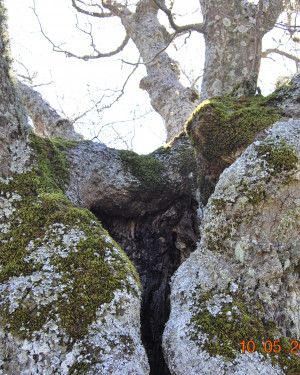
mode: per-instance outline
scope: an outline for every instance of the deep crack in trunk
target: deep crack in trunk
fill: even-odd
[[[127,254],[138,271],[143,287],[143,298],[141,312],[141,326],[142,340],[146,350],[151,368],[150,375],[169,375],[170,373],[164,361],[161,344],[164,326],[168,319],[170,311],[170,303],[169,299],[170,291],[170,278],[185,258],[195,249],[198,236],[198,227],[196,211],[198,204],[189,197],[180,197],[165,210],[149,215],[144,215],[133,218],[126,218],[119,216],[110,216],[97,210],[92,210],[101,221],[104,226]]]

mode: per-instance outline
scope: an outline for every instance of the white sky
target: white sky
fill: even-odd
[[[66,58],[64,54],[52,52],[52,46],[43,37],[40,32],[38,23],[32,11],[32,0],[5,0],[9,16],[9,31],[12,42],[12,54],[15,60],[15,69],[22,74],[27,74],[22,64],[32,72],[37,72],[35,84],[54,82],[50,85],[41,86],[37,88],[56,110],[62,109],[66,116],[74,118],[89,108],[93,106],[93,100],[98,100],[124,82],[132,67],[125,64],[121,65],[118,60],[122,57],[127,61],[136,62],[138,58],[138,54],[133,44],[129,45],[121,56],[86,62],[72,58]],[[130,81],[126,89],[126,94],[111,109],[84,119],[86,124],[80,126],[80,131],[88,138],[92,138],[103,125],[113,122],[116,131],[124,137],[126,133],[131,132],[125,143],[121,141],[114,143],[114,131],[111,125],[101,130],[99,139],[109,145],[119,148],[132,147],[137,153],[148,153],[164,143],[165,135],[162,121],[159,115],[152,111],[147,117],[131,121],[133,116],[138,117],[151,110],[148,94],[144,91],[138,88],[139,82],[146,70],[141,66]],[[62,45],[63,48],[88,54],[88,43],[74,27],[76,20],[75,15],[71,11],[70,0],[36,0],[36,5],[39,16],[46,33],[58,44],[68,41],[68,45]],[[175,59],[184,61],[185,71],[195,77],[199,76],[203,65],[204,47],[202,37],[198,34],[191,37],[186,47],[181,39],[177,43],[177,47],[181,47],[177,53],[173,47],[168,50]],[[279,57],[276,61],[268,59],[263,59],[261,68],[260,81],[260,86],[264,88],[263,93],[267,94],[273,90],[273,83],[278,76],[295,72],[294,64]],[[94,24],[95,38],[103,52],[118,46],[123,37],[122,28],[117,22],[111,28],[111,18],[105,22],[101,22],[101,31],[98,27],[99,22]],[[178,4],[185,5],[179,11],[184,14],[186,9],[190,10],[198,6],[198,0],[179,0]],[[193,20],[189,19],[181,22],[201,22],[200,14],[195,12]],[[266,48],[272,45],[272,34],[264,42]],[[106,98],[101,103],[108,103]],[[97,127],[91,123],[98,123]]]

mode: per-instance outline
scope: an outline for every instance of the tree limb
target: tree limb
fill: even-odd
[[[102,11],[101,13],[97,12],[92,12],[85,10],[81,8],[76,4],[76,0],[72,0],[72,6],[79,12],[86,15],[94,17],[101,18],[113,17],[116,16],[112,13],[106,13]],[[84,5],[86,5],[85,3]]]
[[[139,58],[139,61],[134,63],[126,61],[122,59],[122,63],[123,62],[130,65],[148,65],[152,63],[157,57],[167,49],[179,33],[175,31],[171,36],[170,34],[170,39],[163,48],[156,53],[151,59],[147,61],[143,61],[141,62]]]
[[[264,34],[271,30],[274,26],[278,18],[283,11],[284,9],[284,1],[280,0],[275,0],[267,1],[263,0],[263,11],[264,9],[263,16],[263,20],[262,22],[264,30]]]
[[[37,13],[36,10],[35,4],[35,0],[33,0],[34,5],[33,10],[34,13],[38,21],[41,33],[48,41],[52,46],[54,52],[64,53],[67,57],[72,57],[86,61],[93,59],[96,59],[106,57],[110,57],[117,54],[123,50],[128,43],[130,37],[127,32],[126,35],[122,43],[114,50],[109,52],[104,53],[100,52],[92,43],[93,50],[92,54],[86,55],[81,55],[81,56],[71,52],[63,49],[59,46],[56,45],[46,34],[43,29]]]
[[[275,53],[288,58],[296,62],[296,63],[300,63],[300,58],[284,51],[280,50],[276,48],[271,48],[262,52],[262,57],[264,58],[268,57],[269,54],[274,53]]]
[[[105,214],[126,217],[140,216],[157,212],[157,206],[161,209],[169,206],[171,202],[181,196],[194,196],[195,192],[196,163],[194,157],[194,152],[186,135],[182,135],[166,148],[161,148],[148,155],[138,155],[129,151],[125,151],[125,160],[122,152],[108,147],[103,144],[89,141],[84,141],[67,151],[67,157],[70,163],[70,181],[66,189],[66,196],[76,205],[94,210],[99,210]],[[131,168],[130,159],[135,167],[141,166],[136,175],[136,168]],[[152,167],[150,179],[147,165]]]
[[[204,32],[203,25],[202,23],[196,24],[191,24],[182,26],[178,26],[174,21],[172,13],[165,5],[163,1],[157,0],[153,0],[160,10],[162,10],[167,16],[171,27],[178,33],[189,31],[196,31],[203,34]]]
[[[83,137],[74,130],[72,122],[70,120],[61,118],[61,117],[50,105],[50,104],[43,99],[40,93],[39,93],[32,88],[22,83],[20,81],[18,86],[23,105],[32,120],[36,133],[41,136],[46,137],[58,137],[70,140],[81,140]]]

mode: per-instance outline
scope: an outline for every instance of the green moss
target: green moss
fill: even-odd
[[[164,186],[164,167],[162,163],[156,158],[155,159],[154,153],[147,155],[139,155],[134,152],[125,150],[120,150],[119,155],[124,164],[130,171],[132,175],[140,181],[142,188],[152,191],[156,191],[160,189]]]
[[[77,374],[81,375],[87,373],[88,370],[91,370],[91,367],[96,364],[95,358],[100,357],[91,354],[92,350],[88,345],[80,352],[80,359],[77,361],[75,361],[69,370],[69,375]],[[132,338],[128,335],[124,334],[120,334],[118,337],[119,341],[117,346],[122,347],[122,352],[125,354],[132,355],[134,351],[134,342]],[[110,337],[104,336],[107,345],[114,349],[116,344],[114,340]]]
[[[266,160],[269,167],[269,171],[271,175],[276,175],[281,173],[285,171],[289,172],[290,171],[297,168],[298,159],[293,150],[292,147],[288,146],[284,141],[277,142],[274,140],[269,140],[264,142],[261,142],[257,149],[259,156]]]
[[[242,347],[240,343],[252,340],[255,344],[255,350],[259,352],[266,357],[270,358],[274,366],[277,362],[284,371],[285,375],[295,375],[300,373],[300,358],[294,354],[289,353],[291,349],[290,340],[282,336],[276,327],[276,323],[272,321],[264,321],[261,317],[263,313],[263,306],[258,302],[253,304],[247,303],[244,296],[238,292],[217,293],[218,297],[228,300],[225,302],[221,302],[221,307],[218,313],[213,315],[210,311],[212,306],[208,307],[213,296],[217,296],[211,292],[203,293],[197,300],[196,291],[194,297],[197,302],[198,311],[192,319],[193,331],[191,338],[195,341],[206,351],[212,356],[220,355],[230,361],[235,360],[237,353],[241,353]],[[267,354],[264,347],[266,341],[272,341],[276,340],[280,340],[281,350],[280,354],[273,353]],[[199,333],[205,333],[209,338],[199,342]]]
[[[81,141],[69,140],[56,137],[57,138],[52,138],[50,139],[53,145],[55,145],[57,149],[67,151],[72,148],[76,147]]]
[[[197,152],[201,154],[209,161],[216,161],[222,157],[223,161],[231,159],[233,154],[240,148],[245,147],[251,143],[258,132],[268,127],[280,118],[273,108],[270,108],[265,105],[265,99],[261,96],[255,96],[243,101],[241,101],[229,95],[222,97],[216,97],[201,103],[191,116],[186,125],[186,131],[190,138],[192,145],[196,148]]]
[[[240,185],[240,190],[243,194],[248,200],[251,205],[256,206],[264,199],[264,185],[262,184],[253,184],[249,186],[244,182]]]
[[[173,137],[167,145],[166,147],[172,147],[173,144],[178,140],[182,138],[186,137],[186,133],[185,131],[181,131],[181,132],[177,134],[177,135]]]
[[[276,90],[269,95],[265,98],[266,105],[275,105],[279,105],[288,99],[292,99],[294,90],[298,90],[297,85],[295,85],[292,79],[285,79],[287,80],[278,83]]]
[[[91,368],[91,364],[89,363],[75,362],[75,364],[73,364],[69,370],[69,374],[71,375],[76,374],[86,374],[89,369]]]
[[[78,212],[77,216],[80,222],[80,229],[85,233],[86,238],[80,240],[75,249],[72,249],[67,257],[56,257],[54,262],[58,270],[64,273],[61,283],[67,283],[72,274],[72,282],[70,285],[59,298],[58,311],[63,325],[66,329],[69,335],[74,338],[82,338],[87,332],[88,325],[95,319],[96,313],[96,308],[100,306],[104,303],[109,303],[113,298],[115,290],[127,288],[129,293],[131,288],[126,281],[126,276],[131,273],[138,282],[138,277],[133,267],[119,247],[119,255],[112,249],[118,245],[111,243],[107,243],[108,235],[101,227],[100,223],[91,228],[90,218],[84,224],[84,219],[85,213]],[[113,269],[111,265],[105,261],[109,247],[114,260]],[[74,220],[74,212],[68,212],[63,219],[63,222],[68,221],[68,216]]]
[[[223,198],[216,199],[218,198],[213,198],[211,201],[211,202],[214,206],[217,214],[221,212],[223,212],[221,211],[225,208],[226,202]]]
[[[65,184],[69,181],[69,163],[64,152],[70,148],[76,146],[79,142],[63,140],[58,138],[53,139],[41,138],[33,134],[31,136],[31,144],[37,158],[39,174],[41,175],[41,179],[40,183],[46,188],[54,190],[60,189],[64,191]]]
[[[93,364],[94,363],[90,363],[90,361],[88,362],[76,362],[70,367],[69,371],[69,375],[78,374],[86,374],[89,369],[90,369]]]
[[[234,228],[234,226],[227,223],[227,225],[222,227],[218,229],[218,231],[215,230],[210,228],[206,228],[206,240],[205,238],[206,245],[208,250],[220,252],[221,251],[227,254],[228,255],[231,253],[227,251],[226,239],[232,238],[232,231]],[[222,209],[221,205],[220,208],[216,208],[216,214],[218,215],[220,211],[217,210]]]
[[[11,199],[9,226],[6,234],[2,232],[0,246],[0,282],[5,282],[13,276],[28,276],[37,271],[41,271],[44,265],[29,256],[36,249],[49,245],[51,249],[66,249],[64,256],[58,251],[54,251],[50,258],[50,263],[62,277],[56,282],[64,287],[58,291],[56,299],[50,303],[38,305],[28,289],[28,298],[21,300],[17,309],[11,312],[8,304],[3,309],[2,318],[10,325],[10,329],[16,334],[24,338],[29,336],[34,331],[42,328],[46,321],[52,317],[55,321],[57,313],[68,335],[74,338],[82,338],[87,332],[88,327],[96,317],[96,310],[104,303],[108,303],[114,298],[114,291],[118,289],[132,291],[127,276],[131,275],[139,283],[137,273],[123,251],[112,241],[97,219],[90,211],[74,207],[63,194],[64,185],[68,178],[68,164],[62,152],[58,150],[62,142],[47,140],[32,136],[32,146],[36,154],[37,166],[30,171],[22,174],[17,174],[7,182],[0,183],[0,197],[7,202]],[[61,238],[71,230],[75,230],[79,237],[76,244],[66,245]],[[60,226],[61,233],[57,233],[55,229],[56,225]],[[105,260],[109,252],[110,263]]]

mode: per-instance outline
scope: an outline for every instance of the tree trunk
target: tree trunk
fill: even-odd
[[[283,2],[280,0],[268,1],[260,0],[258,5],[237,0],[231,1],[200,0],[202,10],[204,19],[204,32],[206,49],[205,54],[205,62],[201,93],[201,99],[204,100],[213,96],[223,95],[230,91],[239,83],[248,83],[243,85],[240,95],[250,95],[255,93],[261,58],[262,39],[266,32],[273,28],[278,17],[281,13],[283,9]]]
[[[5,35],[3,2],[0,0],[0,112],[0,169],[0,289],[0,362],[5,373],[13,375],[15,368],[32,373],[43,372],[54,373],[59,368],[78,368],[85,360],[83,353],[88,353],[99,372],[104,373],[99,366],[106,367],[107,373],[114,374],[148,373],[148,362],[140,341],[142,335],[152,367],[151,374],[170,374],[165,366],[161,348],[162,332],[169,313],[169,287],[170,277],[182,261],[195,248],[198,232],[194,153],[186,135],[177,138],[172,144],[149,155],[140,156],[132,152],[111,149],[102,144],[85,141],[66,142],[62,140],[42,139],[36,136],[28,125],[22,101],[34,123],[34,129],[42,136],[63,136],[67,140],[77,138],[68,120],[63,132],[56,130],[61,118],[39,94],[21,84],[19,88],[10,75],[9,42]],[[90,209],[98,216],[130,257],[140,273],[143,286],[142,329],[140,333],[140,296],[137,279],[133,279],[134,271],[124,254],[118,268],[113,262],[122,252],[103,230],[94,216],[81,207]],[[90,301],[111,295],[107,289],[114,287],[113,296],[121,301],[107,300],[102,318],[101,302],[92,305]],[[70,287],[71,297],[67,297],[55,270],[59,264],[60,275]],[[130,286],[124,282],[120,288],[111,281],[111,277],[119,278],[130,274]],[[86,300],[90,310],[97,309],[97,315],[93,322],[86,320],[92,316],[81,311]],[[60,263],[76,253],[70,264],[72,271],[66,271]],[[39,355],[22,349],[25,342],[35,347]],[[44,344],[44,318],[50,327]],[[87,340],[78,340],[78,333],[86,324],[88,332],[79,333]],[[73,286],[72,282],[77,274],[85,279]],[[43,265],[38,264],[40,255],[48,260]],[[51,302],[45,315],[45,298]],[[95,266],[95,280],[91,283],[93,272]],[[94,292],[93,285],[102,289]],[[35,282],[37,274],[42,282]],[[11,326],[15,329],[14,334],[9,331]],[[53,267],[47,263],[50,257]],[[111,339],[116,340],[110,348]],[[23,92],[22,100],[17,96]],[[26,335],[22,330],[26,324]],[[99,255],[98,249],[104,252]]]
[[[157,17],[158,8],[152,0],[140,0],[137,5],[136,12],[132,13],[126,8],[106,2],[106,7],[119,16],[123,25],[138,49],[147,70],[147,76],[141,80],[140,87],[148,92],[153,107],[163,118],[167,132],[167,141],[169,141],[180,132],[184,129],[184,124],[191,113],[196,107],[198,96],[192,89],[184,87],[179,81],[180,73],[177,62],[170,58],[163,50],[170,41],[172,36],[167,32],[165,27],[161,25]]]
[[[7,31],[6,18],[4,6],[0,1],[0,178],[7,177],[13,173],[22,171],[28,165],[30,153],[27,147],[27,121],[24,109],[20,104],[15,86],[11,74],[10,62],[11,64],[9,41]]]
[[[283,0],[275,0],[271,2],[264,0],[259,0],[258,5],[238,0],[233,1],[225,0],[200,0],[204,21],[203,31],[206,43],[205,64],[200,99],[205,99],[213,96],[225,94],[230,91],[238,84],[242,83],[239,94],[244,95],[255,94],[260,64],[262,38],[266,32],[273,28],[278,17],[283,9]],[[104,6],[120,18],[122,23],[138,50],[146,67],[147,75],[140,83],[140,87],[148,92],[154,109],[161,115],[164,120],[167,132],[167,141],[184,129],[184,124],[195,108],[198,101],[197,95],[189,88],[184,87],[179,80],[179,70],[176,62],[170,58],[164,50],[172,37],[160,23],[157,17],[158,8],[152,0],[140,0],[137,5],[135,13],[130,12],[126,6],[107,0]]]

